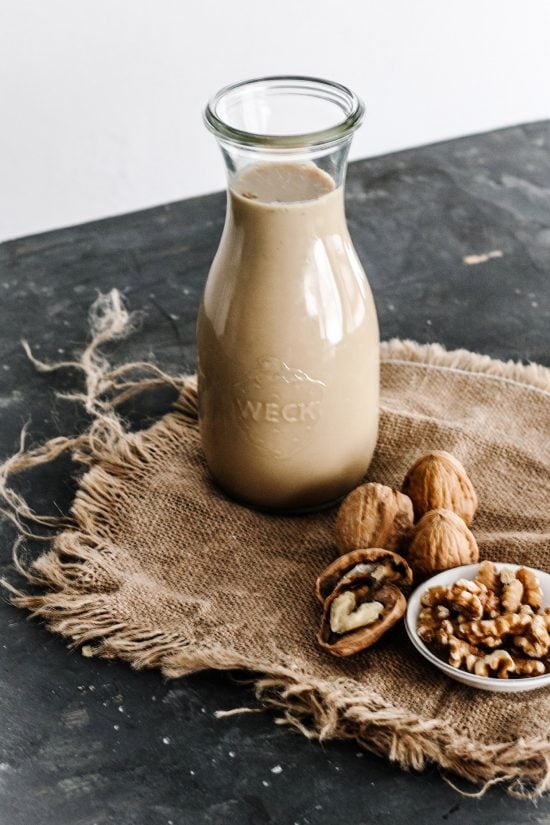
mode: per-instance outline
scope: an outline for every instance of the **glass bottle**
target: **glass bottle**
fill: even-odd
[[[377,439],[379,386],[379,336],[376,312],[368,283],[348,233],[344,208],[344,185],[347,157],[352,136],[363,118],[364,105],[349,89],[339,84],[314,78],[281,76],[252,80],[225,87],[209,101],[203,117],[221,147],[228,174],[227,212],[223,234],[206,282],[197,329],[199,416],[202,445],[213,478],[232,498],[258,507],[288,511],[316,508],[335,502],[361,482],[371,460]]]

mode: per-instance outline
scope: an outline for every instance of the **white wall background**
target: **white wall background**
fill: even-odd
[[[0,240],[136,209],[218,189],[224,185],[223,165],[214,141],[201,124],[201,109],[207,97],[226,82],[264,74],[297,73],[324,76],[346,82],[366,100],[368,118],[355,138],[352,157],[366,156],[511,124],[550,117],[550,1],[541,0],[270,0],[0,0]]]

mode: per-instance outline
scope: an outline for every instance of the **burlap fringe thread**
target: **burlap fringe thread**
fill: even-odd
[[[2,513],[14,522],[20,534],[13,553],[15,567],[29,584],[43,588],[43,592],[30,594],[2,580],[14,605],[45,621],[47,628],[70,639],[72,645],[85,645],[87,655],[123,659],[136,668],[157,667],[170,679],[206,668],[259,670],[256,664],[226,650],[193,651],[183,635],[151,631],[151,627],[114,623],[101,594],[81,591],[89,562],[106,569],[113,563],[106,547],[104,522],[113,493],[124,497],[124,476],[142,472],[153,450],[170,452],[170,446],[179,439],[183,428],[197,422],[196,387],[193,377],[171,377],[149,362],[135,362],[112,369],[100,351],[102,345],[130,334],[137,318],[128,314],[116,289],[107,295],[100,295],[90,313],[91,341],[78,360],[49,364],[36,360],[26,342],[23,346],[35,367],[42,373],[69,367],[83,372],[85,387],[81,393],[63,396],[81,403],[93,419],[88,432],[72,438],[58,437],[35,449],[25,451],[25,430],[17,453],[0,466],[0,496],[6,504]],[[384,705],[366,689],[352,696],[339,685],[281,669],[259,675],[255,680],[256,697],[263,705],[276,708],[284,714],[276,722],[291,725],[311,740],[349,739],[407,769],[423,770],[430,762],[481,787],[473,796],[481,796],[492,784],[503,783],[510,794],[523,798],[537,798],[550,788],[550,745],[547,737],[492,745],[474,742],[438,720],[425,720],[399,708]],[[448,352],[438,344],[420,345],[411,341],[392,340],[381,345],[382,361],[416,363],[423,367],[480,372],[505,380],[529,385],[550,394],[550,370],[536,364],[505,363],[463,350]],[[71,516],[57,518],[37,515],[8,484],[10,476],[51,461],[67,451],[90,471],[82,478]],[[116,408],[133,396],[167,383],[180,395],[173,409],[149,430],[128,433]],[[54,536],[32,533],[29,523],[52,529],[64,528],[52,548],[27,567],[21,562],[18,551],[25,536],[49,541]]]

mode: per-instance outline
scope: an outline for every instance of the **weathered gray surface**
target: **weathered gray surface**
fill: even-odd
[[[459,798],[433,770],[422,776],[407,775],[350,744],[317,744],[272,723],[270,715],[252,714],[215,720],[213,711],[253,703],[249,689],[222,675],[204,674],[167,684],[155,672],[137,673],[122,665],[85,659],[2,600],[0,607],[0,825],[259,825],[403,824],[471,821],[483,825],[550,824],[550,802],[527,803],[511,800],[495,789],[480,801]],[[550,364],[550,122],[472,137],[353,164],[349,173],[348,208],[350,227],[376,296],[383,337],[400,336],[466,347],[504,358],[523,358]],[[17,339],[27,337],[41,358],[56,359],[77,351],[86,336],[86,311],[99,289],[121,288],[131,308],[144,310],[141,332],[112,350],[117,359],[154,356],[165,369],[184,372],[194,369],[194,318],[201,290],[222,227],[224,196],[213,195],[143,212],[6,243],[0,249],[0,456],[13,452],[22,423],[29,418],[32,440],[77,430],[85,420],[72,404],[54,399],[53,390],[72,386],[79,376],[37,376],[23,354]],[[38,510],[68,507],[73,488],[68,461],[21,481]],[[0,528],[0,566],[7,570],[13,530],[5,524]],[[495,252],[502,254],[477,265],[464,265],[463,257]],[[149,400],[150,413],[170,399]]]

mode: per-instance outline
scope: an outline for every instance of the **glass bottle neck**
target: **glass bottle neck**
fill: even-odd
[[[362,122],[364,111],[363,102],[349,89],[338,82],[303,76],[272,76],[243,81],[226,86],[210,99],[204,111],[204,123],[217,139],[225,160],[230,188],[234,187],[239,178],[253,174],[254,167],[272,171],[265,175],[277,189],[278,170],[284,180],[288,179],[290,188],[291,170],[295,169],[299,184],[300,176],[307,179],[307,170],[312,173],[312,182],[317,174],[320,187],[324,178],[332,183],[330,189],[342,187],[345,179],[346,163],[352,135]]]
[[[253,149],[218,139],[225,163],[229,188],[239,187],[239,181],[245,182],[255,176],[255,171],[260,169],[270,172],[269,177],[272,181],[279,181],[282,192],[287,188],[290,193],[298,187],[304,178],[306,185],[323,187],[323,179],[332,181],[330,188],[338,188],[344,185],[347,166],[347,160],[352,136],[349,135],[329,147],[310,147],[292,150],[278,151],[271,149]],[[297,194],[289,196],[290,200],[300,200]],[[285,200],[283,193],[275,199]],[[304,170],[312,173],[304,176]]]

